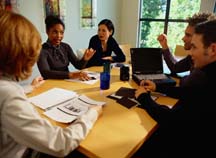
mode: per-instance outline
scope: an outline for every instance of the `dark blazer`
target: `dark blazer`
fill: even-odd
[[[216,131],[214,126],[216,119],[216,105],[215,100],[216,78],[215,72],[216,68],[216,62],[208,65],[201,69],[197,78],[193,78],[194,82],[190,80],[190,84],[176,88],[176,87],[157,87],[157,91],[166,94],[171,95],[179,99],[172,109],[171,109],[164,105],[160,105],[151,99],[149,92],[142,94],[137,98],[141,105],[140,107],[146,110],[150,116],[158,122],[158,128],[152,136],[146,141],[142,147],[138,152],[138,154],[148,157],[153,157],[157,156],[164,157],[183,157],[191,155],[196,156],[201,156],[207,157],[211,155],[216,155],[213,148],[211,144],[216,141]]]
[[[82,59],[80,61],[74,53],[71,47],[66,43],[61,42],[59,46],[56,47],[51,45],[52,44],[48,41],[42,45],[42,47],[41,51],[37,65],[41,74],[44,79],[65,79],[69,78],[69,71],[68,67],[70,62],[75,68],[80,69],[84,68],[87,62]]]
[[[96,66],[102,66],[105,61],[101,58],[108,56],[111,56],[113,51],[113,53],[116,54],[112,56],[113,60],[113,62],[124,62],[126,58],[123,52],[116,41],[111,35],[109,38],[107,44],[107,51],[105,52],[103,52],[101,42],[97,34],[90,39],[88,48],[90,49],[91,48],[95,50],[96,50],[96,52],[92,58],[88,61],[87,66],[87,67]]]

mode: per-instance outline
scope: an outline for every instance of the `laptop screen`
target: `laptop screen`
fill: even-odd
[[[131,57],[132,73],[135,74],[156,74],[163,73],[163,64],[161,48],[132,48],[130,49]]]

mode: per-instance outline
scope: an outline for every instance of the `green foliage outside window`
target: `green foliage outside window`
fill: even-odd
[[[142,7],[141,8],[140,22],[139,43],[139,47],[160,47],[160,46],[157,40],[157,36],[162,33],[164,33],[165,22],[165,18],[167,7],[167,1],[169,0],[142,0],[141,3]],[[174,49],[177,43],[178,44],[183,45],[182,37],[184,36],[184,32],[187,25],[188,24],[182,21],[191,16],[195,13],[199,12],[201,0],[170,0],[170,6],[167,31],[168,43],[171,49]]]

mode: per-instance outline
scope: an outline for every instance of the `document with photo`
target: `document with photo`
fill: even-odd
[[[76,92],[59,88],[53,88],[36,96],[32,97],[29,98],[29,101],[34,105],[39,107],[45,111],[43,114],[52,119],[58,122],[65,123],[69,123],[75,120],[78,116],[82,115],[88,111],[90,105],[104,106],[105,102],[97,101],[90,98],[84,95],[78,95]]]
[[[89,107],[89,106],[94,105],[101,106],[105,105],[105,102],[102,102],[94,100],[84,95],[82,95],[75,98],[74,99],[59,105],[60,106],[55,107],[50,110],[47,110],[47,111],[43,113],[50,118],[56,121],[64,123],[69,123],[75,120],[79,116],[87,112]]]

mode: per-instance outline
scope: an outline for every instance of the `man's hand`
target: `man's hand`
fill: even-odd
[[[167,42],[167,38],[166,34],[160,34],[157,39],[159,42],[163,50],[164,49],[168,49],[169,48]]]
[[[140,82],[140,86],[142,86],[148,91],[155,91],[156,89],[156,85],[153,81],[149,80],[143,80]]]

